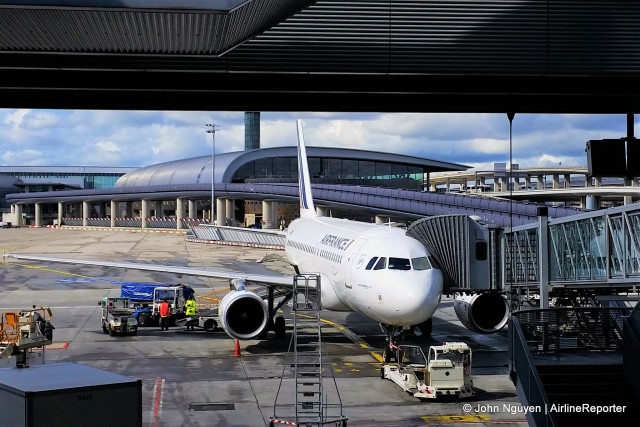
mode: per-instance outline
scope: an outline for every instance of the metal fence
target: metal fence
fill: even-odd
[[[563,352],[618,351],[622,351],[623,343],[623,319],[630,314],[632,308],[573,307],[571,308],[554,308],[538,310],[529,310],[514,312],[512,316],[518,319],[523,334],[530,352],[536,354]]]
[[[286,241],[286,235],[280,232],[275,231],[259,230],[244,228],[221,226],[200,225],[191,227],[195,239],[206,241],[212,241],[222,243],[237,243],[254,246],[284,249]]]
[[[518,392],[524,399],[521,403],[529,407],[549,407],[549,400],[540,377],[531,356],[530,346],[526,338],[518,318],[519,317],[511,317],[509,328],[509,359],[511,367],[511,377],[516,386]],[[546,426],[551,427],[558,426],[554,413],[545,414],[545,411],[533,411],[527,414],[529,423],[538,427]]]

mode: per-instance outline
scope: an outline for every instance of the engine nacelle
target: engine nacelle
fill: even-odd
[[[327,309],[333,311],[351,311],[339,298],[335,291],[330,279],[326,275],[322,274],[320,275],[321,283],[321,304],[323,309]]]
[[[269,317],[268,308],[264,300],[253,292],[245,290],[240,290],[236,291],[232,290],[221,300],[219,307],[219,311],[221,323],[224,330],[230,337],[242,340],[247,340],[255,338],[262,333],[267,326]]]
[[[464,326],[473,331],[483,333],[493,333],[502,329],[508,321],[508,317],[509,311],[507,301],[501,294],[491,292],[469,295],[456,296],[454,300],[454,308],[457,316]]]

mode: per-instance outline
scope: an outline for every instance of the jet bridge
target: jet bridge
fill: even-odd
[[[544,207],[540,208],[538,221],[510,229],[485,224],[467,215],[448,215],[424,218],[410,225],[406,234],[422,242],[430,251],[436,264],[443,272],[445,293],[454,295],[456,313],[465,326],[481,332],[493,332],[503,326],[509,311],[555,306],[582,307],[609,307],[613,304],[631,306],[639,299],[640,269],[640,203],[560,218],[549,218]],[[504,301],[509,302],[505,310]]]
[[[538,294],[541,308],[548,308],[551,298],[556,298],[556,305],[575,306],[598,306],[602,295],[621,295],[627,297],[637,293],[640,280],[640,203],[580,214],[565,218],[549,218],[542,216],[537,224],[519,226],[504,232],[503,255],[503,288],[509,289],[515,306],[527,298],[528,294]]]
[[[442,272],[444,281],[444,294],[454,294],[454,308],[459,319],[468,328],[477,332],[490,333],[500,330],[507,323],[509,312],[502,290],[500,276],[500,237],[503,229],[494,225],[487,225],[472,217],[465,215],[444,215],[425,218],[415,222],[408,227],[407,234],[423,243],[429,250],[435,263]]]

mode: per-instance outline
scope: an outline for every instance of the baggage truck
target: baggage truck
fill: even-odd
[[[169,325],[175,325],[176,320],[185,318],[183,308],[188,297],[195,294],[194,290],[190,286],[182,284],[174,285],[143,283],[130,283],[123,283],[121,286],[121,297],[125,297],[130,299],[135,310],[134,315],[140,327],[149,326],[159,326],[159,304],[166,298],[171,307],[171,316],[169,320]]]

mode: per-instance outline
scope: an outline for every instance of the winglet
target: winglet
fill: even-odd
[[[302,127],[302,122],[299,118],[297,121],[298,143],[298,163],[299,185],[300,211],[300,217],[309,217],[316,216],[315,208],[312,197],[310,177],[306,152]]]

